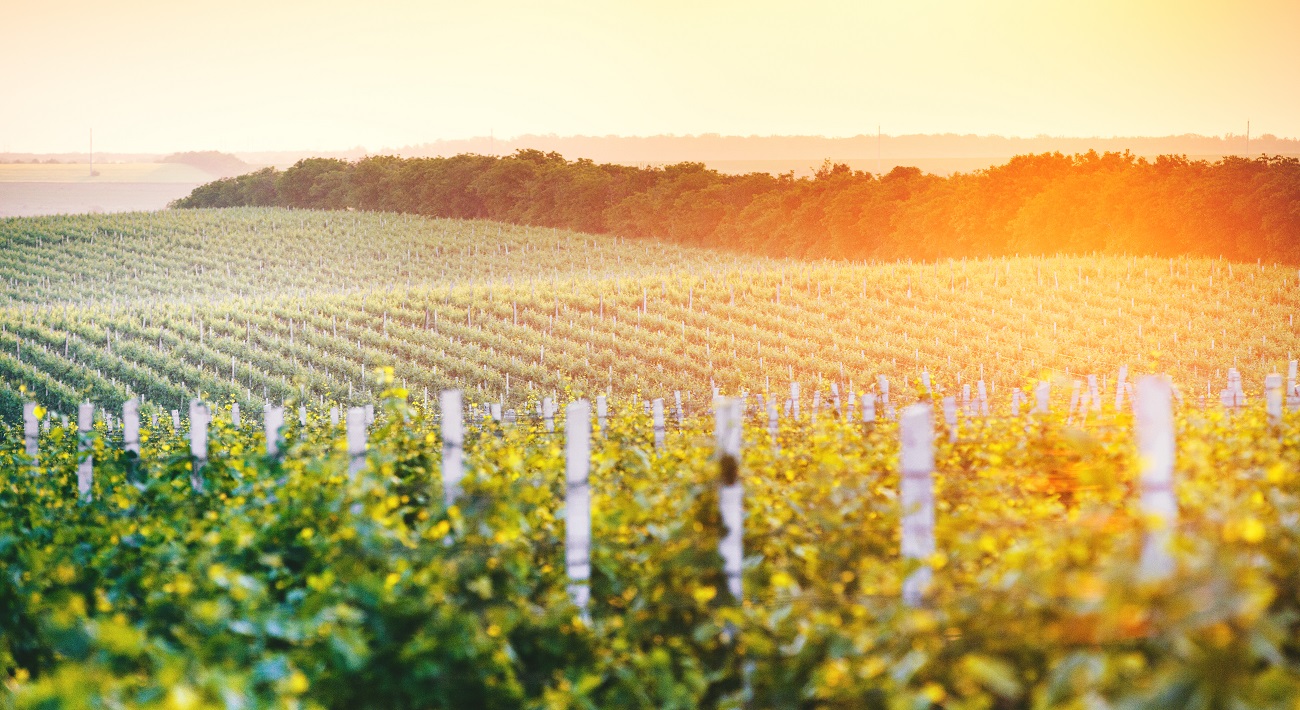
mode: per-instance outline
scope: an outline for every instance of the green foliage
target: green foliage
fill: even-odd
[[[748,422],[741,472],[745,491],[745,601],[726,599],[717,546],[722,534],[709,417],[693,417],[670,431],[665,450],[652,450],[649,420],[637,406],[620,408],[593,441],[593,599],[585,619],[565,594],[563,425],[552,435],[532,416],[510,426],[470,422],[464,495],[452,509],[443,506],[437,424],[395,388],[385,393],[362,474],[349,477],[341,432],[314,411],[307,427],[289,422],[283,456],[266,458],[260,427],[232,428],[225,409],[216,409],[202,494],[193,492],[184,433],[145,425],[139,469],[131,476],[117,433],[100,426],[90,436],[95,469],[93,501],[75,501],[76,432],[57,425],[42,434],[38,465],[25,459],[20,430],[5,429],[0,459],[0,699],[12,707],[96,706],[193,707],[297,703],[305,707],[944,707],[1282,707],[1300,699],[1300,649],[1294,645],[1300,541],[1300,419],[1292,412],[1279,428],[1255,408],[1232,416],[1186,408],[1178,418],[1176,575],[1165,583],[1142,581],[1135,564],[1145,528],[1136,506],[1137,461],[1126,414],[1106,411],[1068,427],[1061,417],[962,419],[957,442],[937,441],[935,582],[922,609],[906,609],[897,598],[907,568],[898,557],[897,431],[890,421],[869,428],[828,417],[782,422],[775,453],[761,417]]]
[[[900,166],[878,178],[828,161],[808,180],[766,174],[724,175],[693,162],[658,168],[634,168],[582,160],[568,162],[556,153],[522,150],[503,158],[469,155],[439,158],[368,157],[354,164],[334,159],[305,159],[282,173],[264,171],[203,185],[172,205],[181,208],[271,205],[305,208],[385,210],[464,219],[486,219],[642,237],[777,256],[848,259],[879,258],[925,259],[1022,254],[1108,254],[1185,255],[1296,262],[1300,247],[1300,158],[1279,156],[1252,160],[1229,156],[1215,163],[1165,155],[1151,161],[1126,153],[1046,154],[1017,156],[1002,166],[946,178],[925,175],[917,168]]]

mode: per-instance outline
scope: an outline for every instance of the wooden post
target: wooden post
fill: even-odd
[[[23,407],[25,452],[33,466],[37,465],[39,450],[38,440],[39,434],[39,422],[35,414],[36,402],[24,402]]]
[[[139,413],[139,399],[133,398],[123,403],[123,431],[124,451],[134,453],[138,459],[140,454]]]
[[[1270,424],[1274,426],[1280,425],[1282,420],[1283,403],[1282,390],[1282,376],[1277,373],[1267,375],[1265,383],[1265,393],[1267,413]]]
[[[876,402],[876,395],[872,394],[863,394],[861,397],[861,410],[863,423],[868,424],[873,424],[877,421]]]
[[[450,508],[461,493],[460,484],[463,477],[463,423],[462,396],[460,390],[445,390],[440,393],[441,434],[443,443],[442,460],[442,474],[445,505]]]
[[[1134,401],[1136,420],[1136,435],[1141,464],[1140,483],[1141,488],[1140,511],[1150,526],[1145,538],[1141,561],[1141,575],[1148,579],[1167,578],[1174,570],[1174,562],[1170,548],[1173,530],[1177,522],[1178,512],[1173,487],[1173,469],[1175,457],[1174,425],[1172,412],[1171,389],[1167,380],[1157,376],[1145,376],[1138,380]]]
[[[719,544],[719,552],[723,559],[723,569],[729,592],[737,604],[741,603],[743,596],[742,572],[743,564],[743,490],[740,478],[740,457],[742,442],[742,417],[739,400],[732,398],[720,398],[715,405],[715,423],[716,451],[720,468],[719,508],[725,532]]]
[[[777,426],[776,411],[776,402],[767,402],[767,436],[772,438],[772,451],[776,451],[777,455],[781,453],[781,444],[777,437],[777,433],[780,429]]]
[[[94,406],[90,402],[84,402],[79,406],[78,415],[78,489],[80,500],[88,503],[93,497],[93,470],[92,437]]]
[[[280,455],[281,444],[283,443],[281,431],[283,424],[283,407],[272,407],[268,406],[265,411],[264,423],[267,456],[276,457]]]
[[[664,407],[662,398],[656,398],[651,402],[652,410],[652,417],[654,437],[654,446],[657,451],[662,450],[664,445],[665,433]]]
[[[958,428],[957,405],[954,397],[949,396],[942,400],[944,418],[949,430],[949,441],[955,443],[958,439]]]
[[[589,583],[590,575],[591,519],[589,477],[591,438],[590,405],[586,400],[579,399],[566,406],[565,434],[566,438],[566,487],[565,491],[566,563],[569,580],[568,592],[574,604],[585,611],[589,603],[590,591]]]
[[[1300,387],[1297,386],[1297,360],[1290,360],[1288,367],[1287,394],[1286,397],[1288,409],[1293,410],[1300,409]]]
[[[357,474],[364,470],[366,465],[365,455],[367,448],[366,413],[363,407],[352,407],[348,409],[346,423],[346,440],[349,459],[348,473],[355,480]]]
[[[1037,385],[1035,389],[1035,405],[1031,413],[1045,415],[1050,413],[1050,392],[1051,386],[1050,381],[1042,380]]]
[[[930,407],[922,403],[905,408],[900,421],[901,450],[900,455],[901,552],[903,560],[920,560],[923,564],[905,577],[902,590],[903,602],[910,606],[919,606],[927,589],[932,581],[933,573],[927,559],[935,553],[933,474],[935,463],[933,421]]]
[[[202,469],[206,464],[208,456],[208,408],[197,399],[193,399],[190,404],[189,411],[189,431],[191,462],[190,481],[194,492],[201,493],[203,489]]]

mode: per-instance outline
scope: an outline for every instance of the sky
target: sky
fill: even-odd
[[[448,2],[237,0],[203,3],[171,0],[4,0],[0,5],[0,151],[81,152],[93,127],[96,151],[130,152],[384,149],[443,139],[491,135],[827,135],[946,133],[1077,136],[1116,136],[1245,133],[1300,137],[1300,41],[1300,0],[966,0],[743,2],[697,0]]]

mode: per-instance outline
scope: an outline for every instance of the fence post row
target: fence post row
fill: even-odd
[[[1175,446],[1170,383],[1165,378],[1157,376],[1143,376],[1138,381],[1133,403],[1136,417],[1136,435],[1141,463],[1140,484],[1141,488],[1140,511],[1153,527],[1146,532],[1139,571],[1146,579],[1161,579],[1169,576],[1175,570],[1170,548],[1172,533],[1178,517],[1172,477],[1175,454]]]
[[[718,544],[729,592],[738,604],[743,598],[742,572],[743,568],[743,490],[740,478],[740,457],[742,442],[742,414],[739,400],[732,398],[716,398],[714,403],[716,447],[720,470],[719,507],[724,529],[724,535]]]
[[[92,498],[93,476],[93,455],[91,449],[91,435],[93,428],[93,420],[94,406],[88,402],[84,402],[79,406],[78,415],[78,453],[79,463],[77,476],[78,480],[78,491],[80,499],[85,502],[89,502]]]
[[[445,505],[450,508],[461,493],[460,486],[463,475],[463,425],[462,398],[460,390],[445,390],[440,393],[441,430],[443,443],[442,458],[442,473]]]
[[[587,400],[579,399],[566,406],[565,434],[566,438],[565,539],[567,573],[570,581],[568,592],[573,603],[584,611],[587,607],[590,595],[590,570],[591,520],[589,479],[591,436],[590,406]]]
[[[346,428],[346,440],[349,459],[348,473],[354,481],[357,474],[363,470],[366,464],[365,455],[367,446],[366,415],[364,408],[358,407],[350,407],[347,413]]]
[[[935,518],[933,484],[933,472],[935,467],[933,420],[930,407],[921,403],[906,407],[900,421],[901,452],[900,456],[901,546],[901,555],[904,560],[921,560],[922,564],[904,579],[902,593],[904,603],[910,606],[919,606],[934,576],[927,559],[935,553],[934,524]]]

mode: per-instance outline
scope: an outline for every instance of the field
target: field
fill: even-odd
[[[210,174],[196,168],[178,163],[107,163],[94,165],[97,176],[91,177],[89,164],[0,164],[0,217],[25,217],[55,214],[106,213],[162,209],[171,201],[188,195],[193,188],[212,179]]]
[[[771,259],[548,229],[370,213],[239,209],[0,220],[0,416],[0,655],[5,703],[20,707],[799,707],[888,708],[1293,707],[1300,698],[1300,413],[1264,410],[1264,379],[1296,358],[1300,276],[1294,268],[1199,259],[1043,257],[876,264]],[[900,470],[900,416],[921,411],[933,426],[933,550],[902,555],[907,473]],[[1174,384],[1172,486],[1162,489],[1134,441],[1135,418],[1116,378],[1124,366],[1128,382],[1165,372]],[[588,468],[571,466],[584,426],[538,406],[601,396],[610,404],[609,420],[594,423]],[[582,605],[572,536],[589,500],[589,603]],[[460,389],[469,407],[461,448],[438,401],[443,389]],[[743,444],[732,455],[723,412],[714,396],[743,399]],[[1173,567],[1154,578],[1141,562],[1167,533]],[[1240,372],[1244,406],[1220,407],[1230,367]],[[269,454],[264,407],[282,407],[286,424]],[[934,577],[918,601],[903,603],[904,586],[922,568]],[[139,450],[132,449],[122,405],[140,400]],[[1034,402],[1047,381],[1050,412],[1013,406],[1013,391]],[[1152,517],[1149,496],[1172,495],[1178,514]],[[456,486],[442,476],[463,446],[464,479]],[[723,520],[743,489],[743,531]],[[739,578],[723,573],[733,545],[744,550]],[[77,422],[80,402],[97,404],[94,421]],[[647,410],[655,398],[666,404],[662,425]],[[211,416],[189,416],[193,399],[206,403]],[[39,432],[24,433],[24,404]]]

